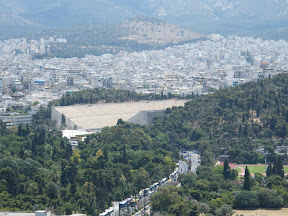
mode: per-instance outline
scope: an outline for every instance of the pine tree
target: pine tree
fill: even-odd
[[[223,171],[223,175],[225,179],[226,180],[230,178],[230,167],[228,163],[227,159],[225,159]]]
[[[247,165],[245,169],[244,182],[244,190],[250,191],[251,185],[250,173],[248,168]]]

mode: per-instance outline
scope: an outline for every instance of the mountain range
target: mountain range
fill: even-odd
[[[169,23],[192,29],[202,33],[210,33],[254,35],[260,32],[273,32],[277,31],[280,35],[288,24],[288,0],[255,0],[251,1],[247,0],[180,0],[176,1],[168,0],[144,0],[140,1],[130,0],[123,0],[119,1],[115,0],[51,0],[47,1],[43,0],[1,0],[0,5],[0,28],[2,36],[10,31],[18,32],[39,29],[64,27],[81,24],[113,24],[125,20],[139,16],[150,16],[160,19]],[[282,34],[285,35],[286,31]]]

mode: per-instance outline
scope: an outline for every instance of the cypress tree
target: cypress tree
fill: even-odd
[[[276,160],[275,164],[277,164],[276,173],[278,175],[282,177],[283,179],[284,177],[284,171],[282,161],[282,159],[280,155]]]
[[[126,146],[124,142],[122,150],[122,162],[125,164],[129,163],[128,162],[128,158],[126,150]]]
[[[19,154],[19,156],[21,159],[25,159],[25,153],[24,148],[25,147],[21,146]]]
[[[32,149],[31,147],[32,154],[34,157],[38,156],[36,144],[34,139],[32,139]]]
[[[66,172],[66,162],[63,161],[61,164],[61,177],[60,182],[62,187],[66,187],[68,183]]]
[[[45,144],[46,140],[46,132],[44,128],[42,128],[41,131],[41,143]]]
[[[26,136],[30,134],[29,126],[30,125],[26,124]]]
[[[245,122],[245,114],[243,112],[242,117],[242,122]]]
[[[250,191],[251,184],[250,173],[248,168],[247,165],[245,169],[244,182],[244,190]]]
[[[71,155],[72,157],[73,152],[72,147],[70,143],[67,143],[65,147],[65,157],[66,159],[70,159]]]
[[[61,118],[61,125],[65,125],[66,123],[65,115],[62,113]]]
[[[230,178],[230,167],[228,163],[227,159],[225,159],[223,171],[223,175],[225,179],[226,180]]]
[[[22,128],[22,124],[19,124],[18,126],[18,130],[17,134],[18,136],[22,136],[23,135]]]
[[[56,146],[53,147],[52,160],[56,160],[57,158],[57,150]]]
[[[271,163],[270,163],[266,170],[266,176],[268,177],[272,175],[273,173],[272,174],[273,169],[272,171],[272,167]]]

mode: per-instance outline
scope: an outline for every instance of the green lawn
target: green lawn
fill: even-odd
[[[268,166],[267,165],[265,166],[266,165],[261,166],[253,165],[249,165],[248,168],[250,173],[266,173],[266,170]],[[284,168],[284,172],[287,173],[288,173],[288,168],[286,165]],[[240,165],[237,169],[238,173],[242,172],[241,171],[239,167],[243,167],[241,166]],[[245,169],[244,165],[243,168]]]

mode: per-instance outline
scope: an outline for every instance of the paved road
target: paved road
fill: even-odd
[[[179,173],[182,174],[186,174],[188,171],[189,166],[188,165],[185,161],[179,161]]]
[[[186,151],[182,153],[183,158],[189,161],[189,162],[191,166],[191,171],[195,173],[197,168],[200,164],[200,155],[196,153],[193,151]]]
[[[187,160],[191,165],[191,171],[195,173],[196,172],[196,168],[200,165],[200,155],[195,153],[196,152],[189,151],[185,151],[185,153],[183,152],[182,154],[183,158]],[[140,216],[145,214],[143,213],[150,215],[151,208],[149,203],[148,205],[149,199],[148,197],[143,197],[138,201],[143,205],[147,205],[145,208],[138,212],[133,215],[134,216]],[[189,169],[189,165],[185,162],[187,161],[178,161],[179,163],[179,174],[184,174],[188,173]]]
[[[196,173],[196,170],[197,168],[200,164],[201,163],[200,156],[201,155],[197,154],[193,153],[195,154],[191,154],[191,171],[194,173]]]
[[[148,214],[149,216],[151,213],[151,204],[148,205],[144,208],[146,209],[143,209],[140,211],[134,214],[133,216],[139,216],[144,215],[144,213]]]

